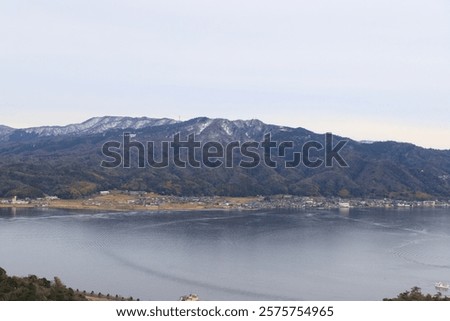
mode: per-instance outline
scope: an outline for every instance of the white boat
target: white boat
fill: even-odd
[[[448,284],[446,284],[442,282],[439,282],[435,283],[435,288],[441,290],[448,290],[450,289],[450,285]]]

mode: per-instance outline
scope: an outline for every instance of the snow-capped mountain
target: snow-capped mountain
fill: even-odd
[[[177,123],[176,120],[164,118],[162,119],[158,119],[143,117],[135,118],[131,117],[109,116],[103,117],[95,117],[87,120],[79,124],[72,124],[65,126],[49,126],[35,127],[23,129],[17,129],[28,134],[34,134],[40,136],[52,136],[75,135],[100,134],[112,129],[139,129],[152,126],[157,126]],[[11,134],[16,130],[5,126],[0,126],[0,139]]]
[[[0,125],[0,137],[1,137],[5,136],[9,134],[13,131],[14,131],[14,129],[6,126]]]
[[[270,131],[270,128],[277,127],[273,125],[269,125],[255,119],[251,120],[234,120],[234,121],[226,119],[212,119],[204,117],[198,117],[179,124],[178,128],[183,132],[189,133],[193,133],[197,136],[206,137],[211,140],[212,139],[219,140],[223,138],[232,138],[236,139],[251,138],[258,136],[265,132]]]
[[[79,124],[72,124],[65,126],[45,126],[20,129],[16,129],[4,126],[0,126],[0,140],[6,140],[15,133],[20,136],[31,135],[40,137],[61,136],[78,136],[100,134],[113,130],[139,130],[158,126],[171,125],[177,125],[175,130],[192,133],[199,135],[207,136],[212,139],[227,138],[250,138],[261,134],[261,132],[269,131],[274,128],[278,128],[278,126],[268,125],[256,119],[248,120],[242,120],[212,119],[204,117],[196,118],[182,122],[166,118],[159,119],[143,117],[136,118],[130,117],[108,116],[91,118]],[[290,128],[283,127],[285,131]]]

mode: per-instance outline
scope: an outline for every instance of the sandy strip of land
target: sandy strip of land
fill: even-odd
[[[92,198],[69,200],[56,199],[54,200],[33,200],[28,203],[16,203],[0,204],[0,207],[15,208],[32,208],[36,207],[79,210],[110,211],[182,211],[217,210],[234,209],[239,208],[248,203],[258,200],[254,197],[237,198],[239,197],[221,197],[207,198],[207,201],[191,201],[189,198],[185,199],[177,197],[165,196],[154,194],[150,194],[143,196],[139,196],[123,194],[111,194],[109,195],[98,195]]]

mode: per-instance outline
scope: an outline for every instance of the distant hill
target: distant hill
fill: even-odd
[[[358,142],[350,139],[340,152],[348,167],[337,166],[310,168],[301,165],[294,168],[284,168],[284,159],[293,159],[293,150],[287,149],[284,157],[274,157],[280,166],[273,168],[263,165],[253,168],[227,167],[209,168],[205,166],[195,168],[188,165],[184,168],[176,167],[172,164],[164,168],[137,168],[138,162],[136,148],[132,153],[131,168],[101,168],[100,163],[108,158],[101,154],[103,144],[111,140],[122,142],[124,132],[131,133],[132,140],[141,142],[154,141],[156,148],[155,160],[160,158],[161,141],[171,141],[176,133],[180,133],[181,140],[186,140],[189,134],[194,134],[202,144],[213,141],[225,144],[232,141],[245,142],[263,142],[265,134],[270,133],[274,142],[292,141],[298,152],[304,143],[312,141],[325,145],[325,136],[302,128],[292,128],[266,124],[258,120],[236,120],[197,118],[182,122],[169,119],[118,117],[96,117],[79,124],[57,127],[51,126],[22,129],[16,129],[0,126],[0,197],[38,197],[44,195],[56,195],[62,198],[75,198],[110,189],[150,191],[162,194],[187,195],[215,195],[238,196],[285,194],[316,196],[328,196],[415,199],[450,198],[450,150],[425,149],[411,144],[392,142]],[[249,161],[249,157],[236,153],[235,163]],[[321,155],[321,151],[311,154],[312,160]],[[335,144],[344,138],[334,137]],[[183,152],[180,158],[187,159]]]

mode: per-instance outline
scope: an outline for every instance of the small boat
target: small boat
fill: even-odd
[[[435,288],[441,290],[448,290],[450,289],[450,285],[448,284],[446,284],[442,282],[439,282],[435,283]]]

